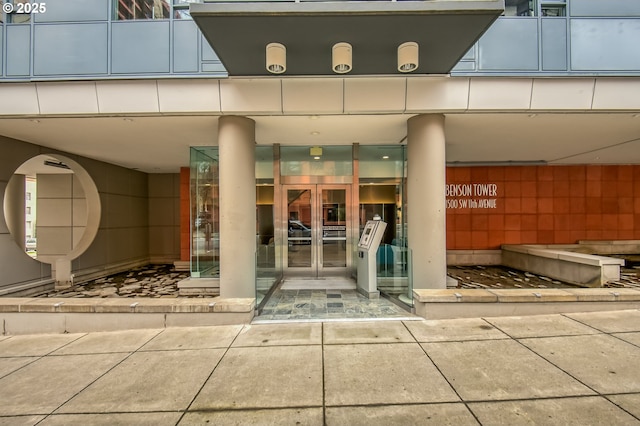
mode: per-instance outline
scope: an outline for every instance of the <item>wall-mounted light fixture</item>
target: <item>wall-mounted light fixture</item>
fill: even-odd
[[[323,151],[322,147],[318,146],[312,146],[314,147],[310,147],[310,156],[317,157],[319,157],[323,155]]]
[[[60,162],[61,161],[44,160],[44,165],[47,166],[60,168],[70,170],[70,167],[64,163]]]
[[[266,68],[270,73],[275,74],[283,74],[286,70],[286,50],[285,46],[279,43],[269,43],[266,47]]]
[[[419,62],[419,48],[417,42],[406,42],[401,44],[398,48],[397,52],[398,70],[403,73],[408,73],[414,71],[418,68]]]
[[[334,72],[340,74],[344,74],[350,72],[352,68],[352,46],[348,43],[344,42],[340,42],[335,44],[332,49],[332,67]]]

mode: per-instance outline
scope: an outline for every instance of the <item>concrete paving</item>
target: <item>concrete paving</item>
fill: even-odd
[[[0,336],[0,425],[205,425],[582,425],[640,425],[640,310],[538,316],[419,321],[390,321],[312,322],[156,329],[92,333]]]

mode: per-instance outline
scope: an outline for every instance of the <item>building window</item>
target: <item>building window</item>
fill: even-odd
[[[535,16],[536,4],[535,0],[505,0],[505,16]]]
[[[165,0],[118,0],[116,4],[116,11],[115,15],[117,20],[138,20],[161,19],[168,19],[170,15],[170,4]]]
[[[203,1],[199,0],[173,0],[173,15],[174,19],[191,19],[191,16],[189,12],[189,3],[199,3]]]
[[[26,200],[29,201],[31,200],[31,192],[26,192]]]
[[[14,0],[10,2],[5,1],[4,3],[13,3],[12,13],[7,15],[7,23],[15,23],[13,24],[27,23],[31,21],[31,13],[18,13],[25,11],[26,6],[18,6],[18,4],[22,4],[29,3],[29,0]],[[2,22],[2,16],[0,13],[0,22]]]
[[[549,1],[543,0],[541,4],[541,16],[554,17],[561,17],[566,16],[566,1],[561,0]]]
[[[31,206],[26,206],[26,215],[31,215]]]

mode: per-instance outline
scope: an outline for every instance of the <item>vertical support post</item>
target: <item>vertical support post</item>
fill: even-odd
[[[220,296],[227,298],[255,298],[256,267],[255,261],[256,245],[256,201],[255,178],[255,122],[248,118],[236,116],[224,116],[219,119],[218,128],[218,140],[220,160],[219,170],[220,182]]]
[[[52,272],[54,276],[55,282],[55,289],[58,290],[70,288],[73,284],[72,263],[70,260],[65,257],[55,259],[54,268]]]
[[[420,289],[434,288],[432,289],[446,288],[446,203],[445,194],[446,172],[444,116],[440,114],[423,114],[408,119],[407,148],[408,165],[407,176],[408,203],[407,210],[409,247],[413,253],[413,288]]]
[[[5,194],[5,218],[12,237],[13,237],[18,245],[24,251],[26,242],[25,213],[25,205],[26,179],[25,175],[19,174],[14,174],[9,180]]]

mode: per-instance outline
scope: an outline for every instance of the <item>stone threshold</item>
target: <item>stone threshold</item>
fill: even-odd
[[[413,289],[414,305],[416,314],[426,319],[446,319],[497,316],[507,316],[553,314],[634,309],[640,309],[640,289],[630,288],[564,288],[560,289]]]

